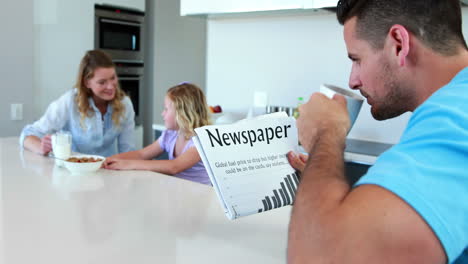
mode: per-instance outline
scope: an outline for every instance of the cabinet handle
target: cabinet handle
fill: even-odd
[[[115,24],[126,25],[132,26],[141,27],[141,24],[139,23],[128,22],[124,21],[108,19],[101,19],[100,21],[102,22]]]

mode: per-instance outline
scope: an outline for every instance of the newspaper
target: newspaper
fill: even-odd
[[[297,130],[294,118],[288,117],[286,113],[280,112],[243,120],[227,125],[212,125],[195,129],[196,135],[193,140],[207,171],[217,195],[225,211],[226,216],[231,219],[262,212],[292,204],[294,200],[299,180],[295,170],[289,165],[286,154],[290,151],[298,151],[298,139]]]

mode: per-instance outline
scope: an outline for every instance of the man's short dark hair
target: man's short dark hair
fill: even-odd
[[[344,23],[353,17],[357,17],[357,24],[356,29],[358,37],[368,41],[373,48],[378,49],[383,48],[385,38],[389,30],[393,25],[398,24],[403,26],[414,35],[428,47],[441,54],[449,56],[457,53],[460,47],[467,48],[462,32],[462,23],[461,8],[459,0],[339,0],[337,7],[337,17],[340,24],[344,25]]]

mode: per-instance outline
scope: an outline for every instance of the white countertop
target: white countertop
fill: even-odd
[[[232,221],[226,218],[213,189],[208,186],[157,173],[142,171],[112,171],[100,169],[97,173],[87,176],[72,176],[66,169],[55,167],[53,159],[41,156],[28,151],[20,151],[17,138],[0,138],[0,257],[0,263],[13,264],[59,264],[153,263],[286,263],[287,231],[291,207],[282,208]]]

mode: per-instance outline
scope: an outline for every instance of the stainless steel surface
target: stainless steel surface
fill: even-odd
[[[294,111],[295,107],[288,107],[287,106],[286,111],[288,115],[289,116],[293,116]]]
[[[144,85],[144,78],[143,74],[144,72],[144,68],[142,63],[130,63],[116,62],[116,73],[117,73],[121,88],[131,97],[132,102],[135,112],[135,121],[136,125],[140,125],[142,121],[142,107],[144,100],[144,91],[143,93]]]
[[[135,62],[144,62],[144,38],[143,40],[144,32],[144,12],[126,8],[107,5],[95,5],[95,29],[94,46],[96,49],[100,49],[106,52],[115,60]],[[139,45],[139,49],[134,51],[128,50],[101,47],[100,39],[102,33],[101,22],[112,24],[117,24],[125,26],[131,26],[139,28],[138,41]]]
[[[131,63],[118,61],[114,61],[114,62],[116,66],[116,73],[119,75],[131,75],[142,76],[144,73],[144,65],[141,63]]]
[[[101,19],[102,22],[112,23],[114,24],[127,25],[139,27],[143,26],[139,23],[135,23],[122,21],[111,19],[103,19],[105,18]]]
[[[348,152],[366,155],[375,156],[377,157],[387,150],[393,146],[392,144],[381,143],[362,140],[352,139],[347,139],[346,142],[346,147],[345,151]]]
[[[142,78],[138,77],[119,77],[119,80],[125,80],[123,81],[128,80],[139,80]]]
[[[267,114],[270,113],[281,112],[285,112],[289,115],[287,116],[293,116],[293,114],[295,107],[281,106],[267,105],[265,109]]]
[[[346,146],[345,150],[344,155],[345,162],[355,163],[370,166],[374,164],[378,157],[384,152],[393,146],[392,144],[381,143],[362,140],[352,139],[346,139]],[[304,149],[300,145],[301,152],[306,153]]]

